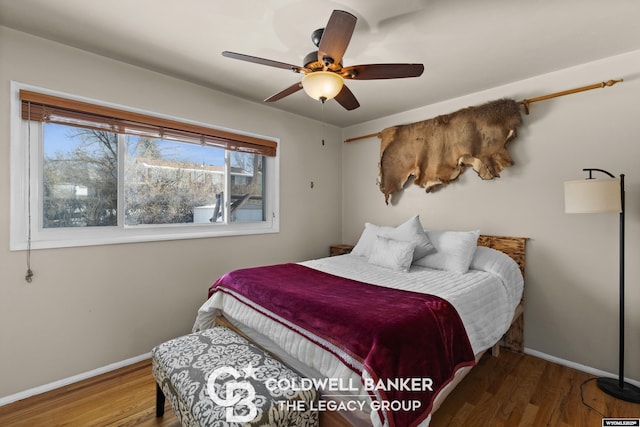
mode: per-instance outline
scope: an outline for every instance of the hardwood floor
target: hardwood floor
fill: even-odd
[[[516,354],[503,350],[498,358],[486,355],[462,382],[434,415],[431,427],[456,426],[506,426],[597,427],[602,426],[602,417],[640,417],[640,405],[619,400],[605,394],[599,390],[592,375],[543,360],[532,356]]]
[[[617,400],[602,393],[588,374],[526,355],[519,355],[503,350],[498,358],[486,355],[449,397],[433,417],[430,427],[460,426],[505,427],[520,426],[601,427],[603,416],[640,418],[640,405]],[[144,361],[129,367],[21,401],[0,407],[0,426],[148,426],[180,427],[179,423],[167,402],[164,418],[155,418],[155,383],[151,373],[150,361]]]
[[[152,376],[150,359],[112,372],[24,400],[0,407],[0,426],[28,426],[33,427],[48,426],[145,426],[180,427],[180,424],[167,402],[164,418],[155,418],[155,381]]]

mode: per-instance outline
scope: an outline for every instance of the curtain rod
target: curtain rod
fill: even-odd
[[[600,88],[604,88],[608,86],[612,86],[617,83],[623,82],[623,78],[616,80],[609,80],[605,82],[598,83],[567,90],[553,93],[519,101],[518,104],[523,105],[526,114],[529,114],[529,106],[531,103],[549,99],[585,91]],[[344,140],[344,143],[352,142],[358,140],[377,137],[381,134],[379,133],[370,134],[351,138]]]

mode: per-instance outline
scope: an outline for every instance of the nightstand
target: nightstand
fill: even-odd
[[[333,256],[346,254],[350,253],[354,246],[352,245],[342,244],[338,244],[336,245],[332,245],[330,248],[330,256]]]

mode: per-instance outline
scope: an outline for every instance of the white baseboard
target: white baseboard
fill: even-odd
[[[134,364],[147,359],[151,358],[151,352],[137,356],[89,371],[56,381],[51,383],[36,387],[11,395],[4,397],[0,397],[0,406],[5,405],[56,389],[118,369]]]
[[[619,374],[615,374],[604,371],[580,364],[566,360],[540,352],[536,350],[525,348],[523,353],[545,360],[591,374],[598,377],[603,377],[618,378]],[[625,377],[625,381],[636,386],[640,387],[640,381],[635,380]]]

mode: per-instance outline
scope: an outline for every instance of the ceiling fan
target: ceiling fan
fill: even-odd
[[[333,98],[348,111],[358,108],[360,104],[351,91],[344,83],[344,79],[361,80],[389,79],[415,77],[420,76],[424,70],[423,64],[400,64],[396,63],[359,65],[343,67],[342,60],[355,28],[357,17],[347,12],[339,10],[334,10],[325,28],[316,30],[312,34],[312,40],[319,50],[309,53],[304,59],[304,65],[300,66],[233,52],[225,51],[221,54],[226,57],[288,70],[305,75],[302,80],[264,100],[266,102],[274,102],[303,89],[309,96],[322,102]]]

